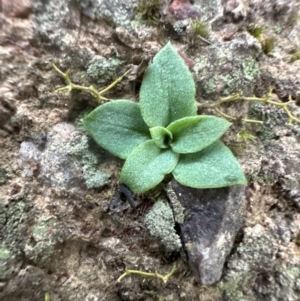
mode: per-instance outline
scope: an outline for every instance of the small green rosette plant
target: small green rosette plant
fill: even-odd
[[[139,104],[129,100],[116,100],[99,106],[84,118],[85,128],[97,143],[116,156],[126,160],[121,172],[120,181],[129,187],[133,192],[142,193],[154,187],[162,181],[166,174],[172,173],[175,179],[183,185],[195,188],[215,188],[248,183],[238,162],[229,149],[219,140],[231,124],[227,120],[213,116],[197,115],[197,108],[195,98],[195,85],[192,75],[177,51],[169,43],[157,53],[144,76],[140,91],[140,99]]]

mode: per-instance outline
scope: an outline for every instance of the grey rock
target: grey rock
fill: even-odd
[[[200,11],[201,19],[201,20],[206,21],[212,22],[222,17],[223,15],[224,9],[220,0],[213,0],[209,1],[205,0],[195,0],[194,3],[195,8],[196,8]]]
[[[257,93],[257,87],[260,83],[260,72],[258,64],[256,60],[261,54],[261,47],[257,40],[247,33],[243,33],[238,35],[234,40],[218,45],[213,45],[207,48],[201,55],[194,58],[195,62],[193,69],[197,77],[197,87],[201,93],[202,98],[207,99],[217,98],[221,95],[228,95],[243,91],[244,95],[249,96]]]
[[[236,251],[228,261],[227,268],[224,279],[226,281],[220,285],[225,289],[227,297],[231,300],[237,300],[233,297],[239,293],[247,292],[247,299],[238,299],[241,300],[285,300],[290,301],[299,300],[298,281],[300,273],[299,266],[293,262],[298,262],[298,255],[292,255],[293,250],[289,253],[288,249],[292,246],[284,247],[277,238],[277,234],[273,235],[269,229],[257,223],[254,227],[248,227],[244,229],[244,234],[243,241],[238,247]],[[282,266],[282,258],[281,253],[283,253],[285,259],[289,257],[294,260]],[[236,283],[236,289],[230,292],[226,287],[231,286]],[[251,285],[248,284],[251,280]],[[250,286],[253,290],[249,289]]]
[[[7,285],[4,292],[1,289],[0,296],[0,300],[14,301],[19,299],[22,300],[44,300],[46,292],[48,292],[50,288],[47,284],[47,274],[41,269],[30,265],[26,265],[25,268],[21,269],[18,273],[16,277],[11,280]],[[19,297],[21,293],[22,297]]]
[[[31,142],[22,142],[20,147],[18,163],[19,167],[21,168],[23,172],[23,176],[28,177],[33,177],[37,171],[39,162],[41,159],[41,153],[37,147]]]
[[[54,126],[52,130],[48,136],[48,141],[44,152],[42,157],[41,164],[41,172],[40,176],[43,180],[46,185],[53,187],[61,188],[65,188],[69,189],[75,187],[79,187],[83,185],[83,181],[80,168],[68,153],[67,148],[68,143],[72,140],[72,136],[75,132],[75,128],[73,125],[66,123],[61,123]]]
[[[300,190],[294,189],[290,191],[289,196],[292,199],[296,206],[300,209]]]
[[[126,210],[130,207],[135,208],[139,205],[139,202],[136,202],[134,195],[134,193],[124,184],[120,183],[113,196],[110,202],[109,206],[109,210],[111,214],[116,215]]]
[[[300,183],[300,167],[298,163],[300,158],[300,151],[293,146],[299,144],[299,137],[289,136],[278,137],[278,134],[276,140],[264,141],[264,155],[258,175],[254,179],[261,183],[272,185],[279,181],[282,188],[287,191],[295,191],[299,189]]]
[[[45,185],[52,187],[58,190],[76,188],[81,187],[85,184],[89,188],[98,188],[106,185],[109,181],[109,176],[96,168],[98,161],[97,156],[89,150],[88,137],[77,131],[73,125],[66,123],[59,123],[54,126],[48,135],[47,139],[47,143],[43,151],[40,151],[34,143],[30,142],[22,142],[19,154],[18,164],[23,172],[23,176],[28,177],[38,176],[42,180]]]
[[[83,9],[83,13],[90,18],[94,20],[99,20],[104,19],[111,24],[127,26],[125,25],[130,25],[131,18],[133,19],[138,2],[137,0],[124,1],[118,0],[112,0],[106,1],[98,0],[96,1],[87,0],[83,1],[78,1],[80,5],[81,5]]]
[[[196,189],[183,186],[173,180],[172,185],[173,189],[179,199],[185,210],[185,218],[184,223],[180,225],[182,239],[189,258],[189,263],[194,275],[196,281],[204,285],[208,285],[218,281],[221,277],[224,263],[231,250],[236,235],[242,224],[245,210],[245,187],[237,185],[229,187],[214,189]]]

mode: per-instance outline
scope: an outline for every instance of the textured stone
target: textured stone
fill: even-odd
[[[237,185],[229,187],[214,189],[196,189],[183,186],[173,180],[172,185],[173,189],[179,199],[185,210],[185,221],[180,225],[181,235],[186,250],[188,254],[190,265],[196,280],[203,285],[208,285],[218,281],[221,277],[224,263],[231,250],[236,234],[242,225],[245,209],[245,197],[244,199],[245,187]]]
[[[32,142],[22,142],[19,154],[18,164],[23,172],[23,176],[28,177],[38,176],[47,185],[59,190],[64,189],[83,187],[83,182],[89,188],[99,188],[109,183],[109,176],[96,168],[98,162],[98,158],[93,152],[89,150],[88,138],[75,129],[73,125],[66,123],[59,123],[54,126],[47,137],[47,142],[44,150],[40,151],[36,145]]]
[[[5,15],[9,17],[20,18],[27,18],[31,12],[31,9],[33,2],[32,0],[17,0],[13,1],[7,0],[3,0],[2,3],[2,10]]]
[[[41,159],[41,153],[34,143],[25,141],[21,143],[21,147],[20,147],[18,163],[23,172],[23,176],[28,177],[33,177],[38,172],[39,166],[39,162]]]
[[[189,1],[185,0],[175,0],[173,1],[172,1],[169,7],[169,10],[176,20],[182,20],[190,18],[194,19],[200,17],[200,13],[199,12]]]
[[[195,65],[193,69],[196,74],[198,79],[197,83],[197,87],[201,92],[202,98],[207,99],[217,98],[221,95],[230,95],[242,91],[245,96],[252,95],[257,93],[257,85],[260,84],[260,71],[256,60],[259,56],[261,52],[261,47],[257,40],[248,33],[237,34],[236,38],[218,47],[212,46],[208,47],[205,52],[195,58]],[[246,113],[242,111],[243,117]]]

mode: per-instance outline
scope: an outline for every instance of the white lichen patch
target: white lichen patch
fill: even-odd
[[[160,239],[162,243],[168,251],[179,251],[182,246],[180,239],[176,232],[174,227],[175,223],[172,210],[168,203],[160,199],[153,206],[149,212],[145,217],[144,222],[151,235],[152,235]]]
[[[180,224],[182,224],[184,221],[184,208],[180,202],[174,191],[173,191],[171,182],[170,181],[167,185],[166,190],[168,197],[170,201],[174,216],[175,221]]]

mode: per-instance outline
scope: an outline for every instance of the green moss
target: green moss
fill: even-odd
[[[102,85],[116,78],[117,74],[116,70],[122,63],[119,59],[115,58],[106,59],[104,58],[95,57],[88,63],[87,72],[88,76],[95,82]]]
[[[160,18],[160,14],[161,0],[140,0],[138,5],[137,12],[137,17],[144,21],[145,21],[151,24],[156,24],[158,23]]]
[[[254,24],[250,25],[247,29],[247,30],[253,37],[258,38],[260,37],[263,32],[263,28]]]
[[[209,25],[207,23],[196,20],[193,20],[191,24],[192,34],[197,36],[198,35],[204,38],[204,39],[208,39],[210,34]]]
[[[267,55],[271,53],[275,46],[275,37],[266,37],[260,40],[263,52]]]
[[[5,183],[7,180],[7,175],[5,170],[6,169],[0,168],[0,185]]]
[[[6,212],[2,212],[3,215],[5,213],[6,221],[2,230],[3,235],[5,238],[5,242],[7,246],[11,246],[13,252],[14,251],[19,252],[20,245],[23,243],[24,237],[26,215],[25,211],[26,211],[30,208],[23,202],[19,202],[15,203],[12,203]],[[20,223],[20,221],[21,220],[24,222]],[[18,244],[19,246],[15,246]],[[18,241],[18,243],[15,242]]]
[[[244,299],[244,295],[242,291],[240,288],[239,283],[233,280],[233,281],[228,282],[223,284],[223,286],[221,287],[226,293],[226,294],[230,301],[241,301]]]
[[[11,272],[9,266],[9,262],[8,264],[9,259],[13,256],[11,252],[8,249],[4,248],[0,248],[0,280],[5,280]]]
[[[239,132],[238,136],[239,135],[242,140],[246,142],[249,141],[255,141],[256,139],[256,137],[249,132],[246,128],[244,128]]]
[[[298,60],[300,60],[300,52],[299,50],[295,50],[291,52],[290,62],[294,62]]]
[[[256,137],[249,132],[246,128],[243,128],[237,135],[235,140],[231,141],[228,144],[228,145],[231,150],[237,157],[241,157],[248,147],[250,143],[256,140]]]
[[[245,300],[244,297],[243,288],[245,283],[246,283],[250,276],[249,274],[244,274],[236,279],[232,279],[228,281],[224,281],[220,282],[217,286],[222,290],[223,290],[230,301],[240,301]]]
[[[53,218],[50,219],[41,221],[33,228],[32,236],[36,242],[47,240],[49,239],[50,232],[49,230],[56,227],[56,220]]]
[[[31,250],[26,253],[28,257],[35,262],[46,260],[52,255],[55,249],[55,246],[58,241],[62,239],[62,238],[57,220],[54,218],[50,218],[48,219],[39,221],[34,227],[32,231],[32,236],[34,240],[31,245]],[[54,237],[53,233],[55,231],[56,235]]]

